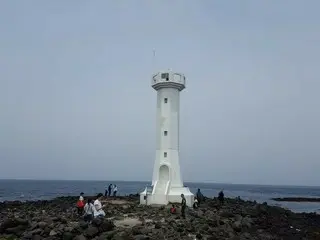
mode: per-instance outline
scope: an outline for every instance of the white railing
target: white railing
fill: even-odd
[[[156,187],[157,187],[158,181],[155,181],[154,186],[153,184],[153,188],[152,195],[156,194],[155,193]]]
[[[186,84],[186,80],[184,75],[179,73],[172,73],[174,74],[170,75],[170,81],[168,82],[173,82],[185,85]],[[166,79],[162,79],[160,75],[156,74],[155,76],[154,74],[151,80],[151,85],[154,85],[158,83],[167,82],[167,80]]]
[[[169,193],[170,186],[171,184],[170,183],[172,182],[168,181],[167,182],[165,190],[165,195],[167,196]]]

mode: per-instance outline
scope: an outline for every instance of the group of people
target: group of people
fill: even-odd
[[[77,202],[77,206],[78,214],[81,216],[83,216],[85,221],[90,222],[93,218],[100,217],[104,217],[105,215],[101,201],[103,197],[103,194],[101,193],[98,194],[95,199],[89,198],[87,198],[85,202],[84,198],[84,194],[82,191],[79,198]],[[116,185],[111,184],[106,188],[105,192],[105,196],[108,197],[112,196],[116,197],[117,196],[118,188]]]
[[[105,191],[105,195],[106,197],[109,196],[109,197],[112,196],[116,197],[118,191],[118,187],[115,185],[111,184],[110,183],[108,187],[107,187]]]
[[[184,194],[181,194],[182,201],[181,204],[181,214],[182,218],[185,218],[186,201]],[[170,207],[170,212],[171,214],[175,214],[177,213],[177,209],[175,204],[172,204],[171,209]]]
[[[193,208],[195,209],[199,208],[201,203],[205,201],[205,198],[201,192],[199,188],[198,190],[195,197],[194,198]],[[185,198],[184,194],[181,194],[181,217],[185,219],[186,202],[186,198]],[[224,195],[223,190],[221,190],[218,195],[218,199],[220,203],[220,204],[224,204]],[[176,214],[177,212],[176,205],[172,204],[171,208],[170,209],[170,213],[172,214]]]
[[[84,198],[84,193],[82,192],[81,191],[79,199],[77,202],[78,215],[83,215],[85,221],[90,222],[91,222],[93,218],[102,217],[106,216],[105,215],[101,201],[103,195],[104,194],[100,193],[97,195],[95,200],[94,200],[90,198],[87,199],[86,204]],[[205,198],[201,192],[199,188],[194,199],[193,208],[195,209],[199,208],[201,203],[205,201]],[[116,196],[118,190],[116,185],[113,185],[111,183],[105,191],[105,196]],[[185,194],[181,194],[181,214],[182,218],[185,218],[185,212],[187,204],[186,203],[186,199],[184,195]],[[224,195],[223,190],[221,190],[218,195],[218,199],[221,205],[224,203]],[[175,205],[173,204],[170,209],[170,213],[174,214],[178,213]]]
[[[199,188],[196,195],[194,198],[193,208],[196,209],[200,206],[200,201],[201,203],[204,199],[204,197],[201,192]],[[186,205],[187,207],[186,199],[184,195],[185,194],[181,194],[181,217],[185,219],[185,215]],[[170,213],[172,214],[176,214],[177,212],[176,205],[174,204],[173,203],[170,209]]]
[[[105,211],[104,213],[102,202],[101,204],[101,199],[103,196],[102,192],[97,195],[95,200],[94,200],[90,198],[87,199],[86,204],[84,198],[84,193],[82,192],[81,191],[79,199],[77,202],[77,204],[78,214],[84,217],[84,220],[87,222],[91,222],[93,218],[102,217],[106,216],[105,215]]]

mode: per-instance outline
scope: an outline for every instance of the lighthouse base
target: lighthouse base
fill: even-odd
[[[170,203],[181,203],[182,199],[180,194],[184,194],[186,201],[187,206],[192,207],[194,202],[194,194],[190,191],[188,187],[173,187],[169,189],[167,194],[163,193],[157,193],[153,187],[147,187],[144,191],[140,193],[140,204],[145,205],[166,205]]]

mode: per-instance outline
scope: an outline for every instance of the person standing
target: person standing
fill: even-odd
[[[84,196],[83,198],[84,194],[82,191],[80,194],[79,200],[82,201],[84,201]]]
[[[81,215],[83,214],[84,204],[85,206],[84,200],[84,196],[83,198],[84,193],[82,192],[81,191],[80,196],[77,202],[77,206],[78,214]]]
[[[198,189],[198,190],[196,194],[196,197],[198,201],[198,206],[200,206],[200,204],[204,201],[204,197],[199,188]]]
[[[118,189],[116,185],[114,185],[113,192],[113,196],[116,197]]]
[[[181,194],[182,201],[181,202],[181,215],[183,219],[187,218],[185,216],[186,203],[186,200],[184,194]]]
[[[112,191],[112,184],[109,184],[108,189],[108,195],[110,198]]]
[[[105,190],[105,192],[104,196],[107,197],[108,195],[108,187],[106,187]]]
[[[221,205],[225,204],[224,203],[224,194],[223,189],[219,192],[218,197],[218,199]]]

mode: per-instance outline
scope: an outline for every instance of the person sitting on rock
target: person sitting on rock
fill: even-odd
[[[220,203],[220,204],[224,204],[224,194],[223,189],[219,192],[218,197],[218,199]]]
[[[186,219],[184,218],[186,218],[185,215],[186,204],[186,200],[184,194],[181,194],[182,201],[181,202],[181,214],[182,218]]]
[[[92,199],[88,199],[87,202],[84,207],[84,219],[85,221],[90,223],[92,220],[94,216],[94,211],[95,213],[94,208],[93,201]]]
[[[170,209],[170,213],[172,214],[176,214],[177,210],[174,204],[173,203]]]
[[[104,194],[100,193],[97,196],[97,198],[94,202],[95,211],[94,212],[94,217],[104,217],[105,215],[105,213],[103,209],[101,208],[103,207],[101,203],[101,198],[102,200],[103,195]]]
[[[116,197],[118,189],[116,185],[114,185],[113,192],[113,197]]]
[[[194,198],[193,208],[196,209],[199,207],[199,203],[198,202],[197,197]]]
[[[83,214],[84,206],[85,205],[84,200],[84,196],[83,198],[84,193],[82,192],[81,191],[80,196],[77,202],[77,206],[78,214],[81,215]]]

